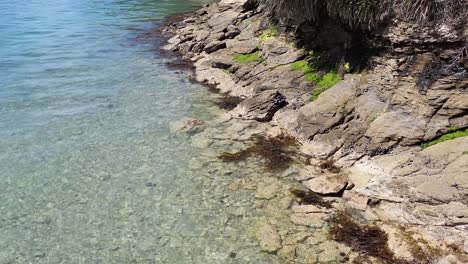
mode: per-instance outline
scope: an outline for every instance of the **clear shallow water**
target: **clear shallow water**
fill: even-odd
[[[166,68],[153,44],[134,41],[136,36],[148,30],[168,14],[192,10],[206,0],[144,0],[122,1],[98,0],[43,0],[21,1],[5,0],[0,3],[0,263],[275,263],[274,256],[259,253],[258,248],[239,231],[245,228],[241,221],[228,224],[229,216],[219,213],[235,209],[226,208],[222,190],[208,195],[203,191],[206,184],[189,166],[198,155],[187,139],[170,135],[169,124],[187,115],[210,120],[211,116],[207,91],[199,85],[190,83],[185,75]]]

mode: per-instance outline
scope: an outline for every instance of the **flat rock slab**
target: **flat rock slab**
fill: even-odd
[[[259,183],[255,194],[255,197],[261,199],[270,199],[274,198],[277,194],[280,188],[280,183],[277,179],[273,178],[269,178]]]
[[[304,185],[313,192],[325,195],[330,194],[336,194],[341,191],[345,188],[348,182],[348,177],[344,175],[324,175],[312,179],[305,182]]]
[[[226,43],[223,41],[215,41],[211,42],[205,46],[204,51],[208,53],[212,53],[218,50],[226,48]]]
[[[323,226],[328,215],[329,214],[323,213],[312,213],[308,214],[300,213],[295,213],[290,215],[290,219],[294,224],[311,227],[315,228],[319,228]]]
[[[276,229],[273,225],[266,223],[262,223],[264,224],[261,224],[256,233],[256,237],[260,244],[262,250],[269,253],[273,253],[277,251],[281,248],[281,239]]]
[[[233,40],[229,40],[231,41],[227,41],[227,48],[229,48],[232,53],[233,53],[247,54],[252,53],[259,49],[258,48],[258,41],[251,40],[243,41]]]

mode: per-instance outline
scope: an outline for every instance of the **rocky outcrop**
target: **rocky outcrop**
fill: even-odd
[[[300,140],[302,154],[312,164],[294,177],[312,192],[330,199],[333,209],[318,208],[310,204],[294,204],[290,217],[291,222],[303,227],[319,229],[335,211],[352,211],[357,218],[376,223],[389,234],[389,246],[402,258],[416,261],[411,250],[412,239],[423,241],[427,248],[440,247],[451,257],[434,259],[434,263],[448,263],[450,259],[462,262],[468,259],[468,181],[468,137],[449,140],[422,150],[421,145],[455,130],[464,131],[468,126],[468,87],[467,32],[466,25],[446,22],[430,27],[395,18],[385,27],[365,34],[350,30],[329,18],[321,24],[306,23],[299,18],[274,25],[263,7],[250,0],[224,0],[198,10],[191,19],[169,28],[175,35],[164,48],[178,52],[194,63],[196,79],[200,82],[214,85],[223,92],[246,98],[226,118],[270,123],[272,131],[282,130]],[[260,228],[256,235],[263,250],[298,260],[293,251],[307,256],[306,249],[285,243],[271,224]],[[325,58],[335,62],[338,57],[337,74],[341,79],[336,85],[318,82],[317,78],[322,78],[328,70],[300,66],[304,60],[309,66]],[[270,179],[257,186],[255,196],[262,200],[276,199],[276,192],[283,190],[277,180]],[[333,160],[340,171],[332,172],[319,166],[324,159]],[[178,129],[190,134],[199,133],[198,125],[189,122]],[[402,238],[397,235],[403,227],[420,236]],[[328,52],[317,53],[309,48],[320,50],[325,46],[329,48]],[[300,50],[295,44],[306,42],[311,44]],[[285,29],[295,29],[294,34]]]

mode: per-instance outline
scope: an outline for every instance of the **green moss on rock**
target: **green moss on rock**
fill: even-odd
[[[259,51],[257,51],[252,53],[246,54],[235,53],[231,56],[233,56],[233,61],[234,61],[238,63],[243,64],[256,61],[260,58],[260,54]]]
[[[293,71],[297,71],[299,70],[305,73],[305,74],[313,72],[315,69],[311,66],[309,64],[306,60],[299,60],[301,61],[297,61],[292,64],[291,68]]]
[[[268,41],[274,39],[275,35],[277,34],[277,30],[276,27],[272,26],[269,27],[269,28],[263,31],[259,38],[264,41]]]
[[[459,130],[454,132],[450,132],[447,134],[443,135],[440,137],[436,139],[426,143],[422,145],[423,150],[424,149],[430,147],[439,143],[446,142],[444,141],[452,140],[457,138],[464,137],[468,136],[468,129],[464,130]],[[454,131],[450,129],[449,129],[449,131]]]
[[[322,76],[321,80],[317,82],[317,85],[322,88],[327,88],[327,89],[337,84],[341,79],[340,75],[339,75],[335,72],[329,72]]]

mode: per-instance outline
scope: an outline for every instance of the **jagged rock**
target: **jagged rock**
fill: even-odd
[[[257,8],[258,4],[258,2],[254,0],[247,0],[242,4],[241,8],[242,6],[242,11],[245,12],[252,10]]]
[[[220,13],[214,14],[207,22],[208,26],[212,27],[212,32],[215,33],[225,31],[228,26],[234,24],[235,21],[239,13],[232,10],[227,10],[227,11]]]
[[[348,177],[344,175],[323,175],[304,182],[304,185],[313,192],[326,195],[327,194],[336,194],[343,190],[348,183]]]
[[[226,42],[222,41],[213,41],[205,46],[204,51],[208,53],[211,53],[216,51],[222,49],[226,48]]]
[[[277,111],[288,104],[284,95],[277,91],[265,91],[243,101],[238,107],[235,111],[236,115],[245,119],[250,119],[265,122],[271,121],[272,118]]]
[[[239,28],[233,25],[229,25],[226,30],[225,37],[228,39],[232,39],[239,35],[241,32]]]
[[[277,251],[281,248],[281,239],[276,229],[273,225],[266,223],[262,223],[256,232],[256,237],[259,242],[261,247],[263,251],[270,253],[273,253]]]

